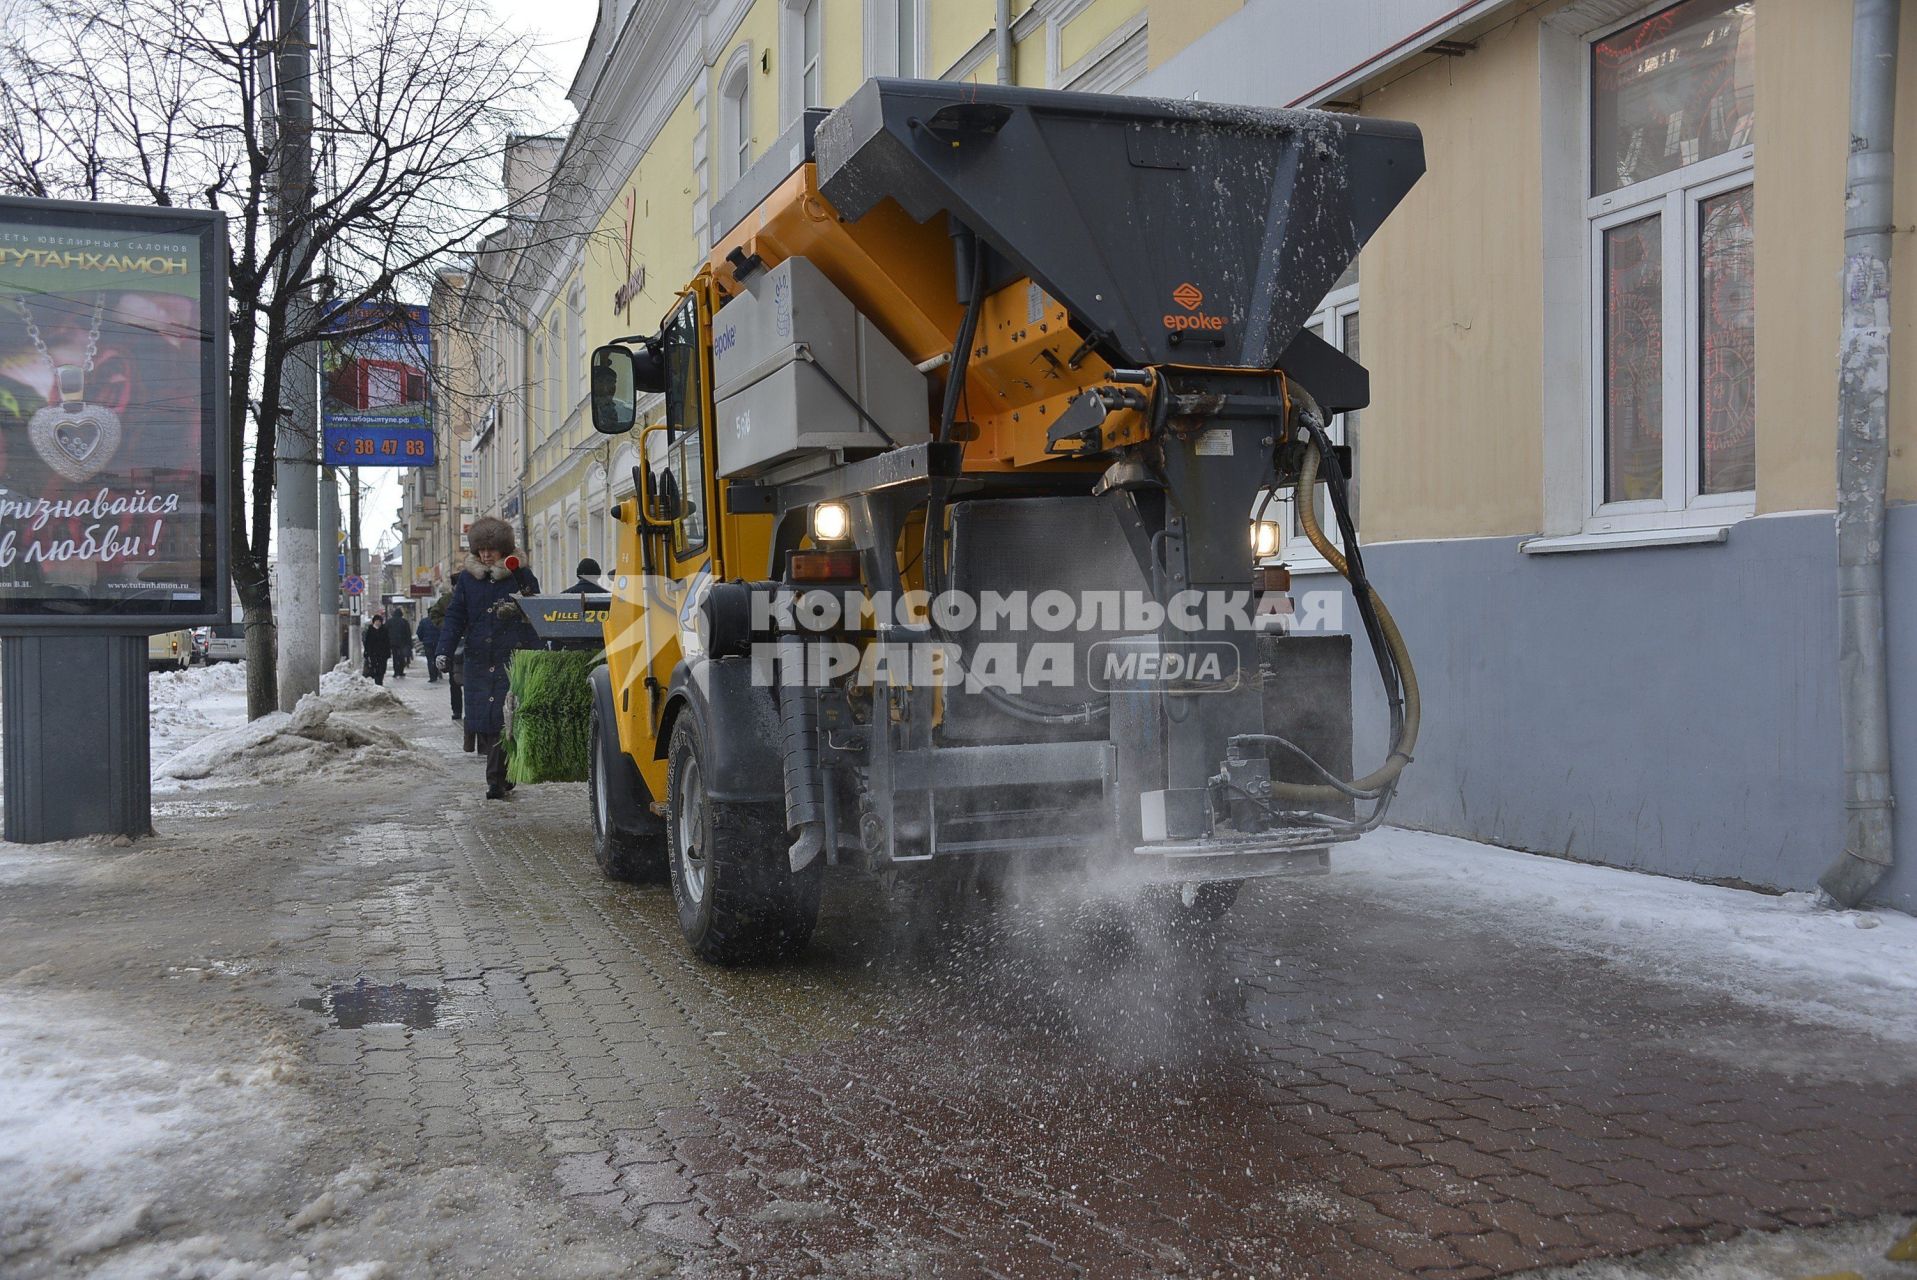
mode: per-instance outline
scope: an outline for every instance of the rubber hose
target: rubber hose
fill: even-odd
[[[1395,783],[1409,761],[1420,730],[1421,700],[1415,672],[1401,632],[1375,588],[1368,588],[1370,602],[1375,611],[1403,684],[1404,716],[1400,737],[1382,767],[1348,784],[1356,791],[1378,792]],[[1348,562],[1320,528],[1312,499],[1321,459],[1315,443],[1306,453],[1295,491],[1297,507],[1307,539],[1342,577],[1350,579]],[[1324,785],[1272,782],[1269,789],[1273,798],[1296,802],[1333,803],[1345,797],[1339,789]]]

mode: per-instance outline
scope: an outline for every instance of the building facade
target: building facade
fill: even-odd
[[[1393,821],[1536,851],[1686,876],[1806,890],[1841,851],[1844,819],[1833,516],[1851,7],[1845,0],[1249,0],[1041,0],[1011,5],[1012,82],[1279,107],[1308,106],[1409,121],[1423,130],[1429,169],[1313,322],[1372,371],[1372,404],[1337,427],[1356,452],[1359,527],[1370,573],[1405,629],[1425,688],[1425,730]],[[835,105],[872,74],[997,79],[993,0],[607,0],[571,91],[581,119],[555,163],[578,180],[548,202],[538,243],[519,252],[484,302],[502,315],[497,408],[516,396],[522,461],[480,482],[481,508],[514,518],[541,574],[568,573],[579,554],[607,558],[606,506],[632,490],[633,444],[594,435],[584,417],[586,355],[598,342],[654,328],[706,251],[709,208],[806,104]],[[1917,488],[1909,288],[1894,295],[1889,606],[1896,789],[1917,795],[1917,588],[1905,567],[1917,545]],[[1917,909],[1917,819],[1898,817],[1902,862],[1878,888],[1879,899]],[[1908,139],[1917,107],[1917,24],[1905,24],[1898,113]],[[1358,677],[1359,757],[1381,755],[1379,696]],[[1284,548],[1301,590],[1338,588],[1300,539]],[[1897,171],[1898,225],[1917,223],[1917,164]]]

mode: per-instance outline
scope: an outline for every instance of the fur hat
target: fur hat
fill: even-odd
[[[481,517],[473,522],[468,533],[468,544],[473,554],[490,549],[504,555],[516,550],[516,542],[511,526],[503,520],[493,517]]]

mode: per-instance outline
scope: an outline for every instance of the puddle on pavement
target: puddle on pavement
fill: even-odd
[[[334,987],[324,995],[296,1001],[298,1008],[331,1016],[333,1025],[348,1029],[383,1026],[401,1026],[415,1030],[436,1027],[441,1023],[443,996],[440,991],[397,984],[385,985],[373,984],[362,979],[349,987]]]

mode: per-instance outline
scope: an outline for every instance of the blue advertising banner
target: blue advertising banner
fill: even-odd
[[[324,342],[322,358],[322,417],[324,462],[329,465],[406,467],[436,464],[431,410],[430,339],[426,307],[403,305],[345,307],[329,317],[327,328],[334,336]]]
[[[324,464],[335,466],[431,466],[436,464],[435,438],[431,427],[347,426],[329,426],[324,429]]]

